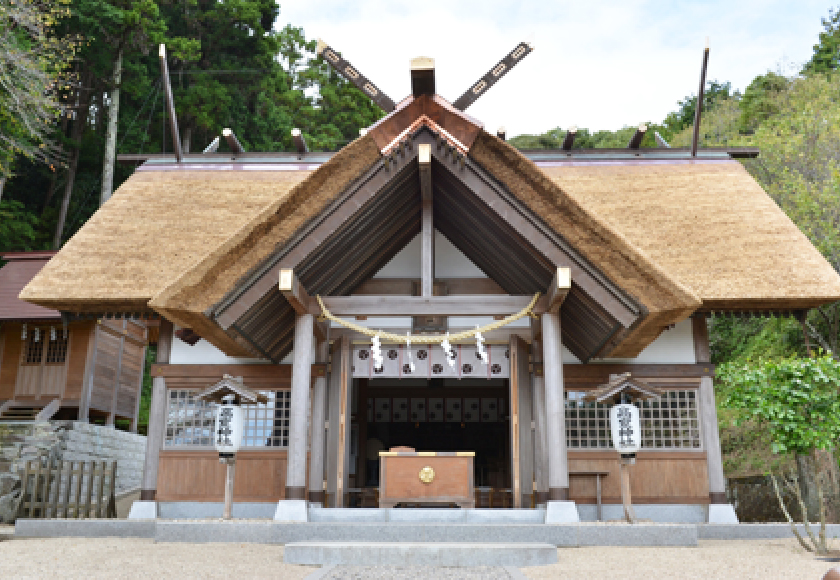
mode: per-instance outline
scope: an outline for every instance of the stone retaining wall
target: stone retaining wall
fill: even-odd
[[[145,455],[146,437],[108,427],[73,421],[44,421],[40,422],[0,422],[0,523],[14,521],[14,514],[20,498],[20,476],[28,460],[41,459],[43,466],[55,465],[57,461],[117,461],[116,494],[140,486]]]

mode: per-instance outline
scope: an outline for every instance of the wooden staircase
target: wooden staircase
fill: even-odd
[[[0,406],[0,421],[32,422],[40,420],[48,420],[54,416],[60,407],[60,403],[59,399],[54,399],[43,405],[10,401]]]

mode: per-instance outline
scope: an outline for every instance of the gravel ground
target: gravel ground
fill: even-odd
[[[318,568],[283,564],[283,546],[250,544],[155,544],[150,540],[128,539],[19,539],[2,541],[5,534],[0,534],[0,579],[53,578],[140,578],[167,579],[216,578],[228,580],[263,578],[302,580]],[[674,577],[703,580],[726,579],[820,580],[826,571],[837,564],[818,560],[800,548],[794,539],[786,540],[701,541],[698,548],[653,547],[649,548],[563,548],[558,550],[559,564],[521,569],[525,576],[532,579],[570,580],[615,577],[624,580],[655,580]],[[406,568],[341,566],[333,569],[327,578],[350,580],[360,579],[371,580],[421,578],[502,580],[508,577],[502,568]]]
[[[794,538],[780,540],[701,540],[698,547],[655,547],[648,548],[626,547],[610,547],[562,548],[558,550],[559,563],[548,566],[525,568],[521,571],[532,580],[589,580],[595,578],[620,578],[624,580],[656,580],[662,578],[682,578],[704,580],[730,579],[745,580],[820,580],[827,570],[840,564],[818,560],[801,548]]]

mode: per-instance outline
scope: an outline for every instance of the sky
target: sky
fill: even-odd
[[[810,57],[832,2],[805,0],[621,0],[523,0],[512,2],[492,0],[427,0],[423,2],[359,0],[281,0],[278,24],[302,27],[308,39],[322,38],[396,102],[410,93],[409,60],[416,56],[435,58],[437,93],[453,102],[521,41],[531,43],[535,50],[465,111],[494,133],[502,125],[510,136],[574,125],[592,130],[614,129],[646,122],[660,122],[685,96],[697,93],[705,37],[710,37],[709,80],[727,81],[742,91],[754,77],[769,70],[795,73]]]

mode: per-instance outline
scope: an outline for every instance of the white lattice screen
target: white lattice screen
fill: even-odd
[[[195,390],[169,389],[168,412],[164,444],[167,447],[213,447],[214,406],[204,401],[194,400]],[[269,399],[267,404],[243,405],[244,417],[244,433],[242,447],[259,448],[269,447],[288,448],[290,401],[290,391],[285,390],[277,391],[260,391]]]
[[[640,410],[643,448],[650,449],[693,449],[698,450],[702,448],[699,420],[697,390],[673,390],[665,393],[662,397],[642,403]],[[567,443],[568,449],[612,449],[610,430],[609,411],[610,405],[584,402],[585,392],[566,392],[566,406],[565,410]]]

